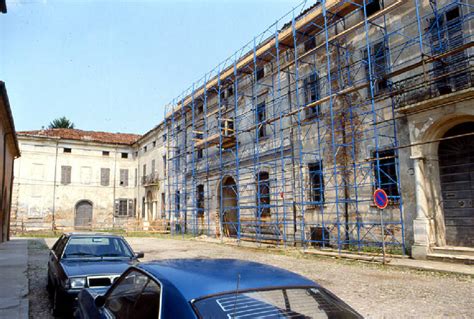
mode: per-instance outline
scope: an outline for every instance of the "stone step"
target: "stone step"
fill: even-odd
[[[474,257],[474,248],[466,247],[446,246],[444,247],[437,247],[433,248],[433,253],[439,254],[456,255],[466,256],[470,256]]]
[[[470,265],[474,265],[474,256],[466,255],[457,255],[438,253],[431,253],[427,255],[427,259],[429,260],[438,261],[449,262],[465,264]]]

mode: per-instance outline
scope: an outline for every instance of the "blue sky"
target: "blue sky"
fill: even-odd
[[[301,2],[301,0],[237,0],[151,1],[139,0],[133,1],[105,0],[99,1],[75,0],[61,1],[7,0],[8,13],[0,16],[0,80],[5,81],[16,124],[17,130],[27,130],[40,129],[55,118],[64,115],[71,119],[79,129],[118,132],[145,133],[163,118],[164,106],[206,73]]]

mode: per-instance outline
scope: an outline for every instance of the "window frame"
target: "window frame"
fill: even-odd
[[[321,160],[315,162],[311,162],[307,164],[308,171],[309,185],[309,200],[311,204],[316,206],[321,205],[325,203],[325,189],[323,169],[323,164]],[[316,183],[313,183],[313,177],[318,178],[320,182]],[[319,200],[316,200],[316,196],[319,191]],[[317,170],[313,170],[311,166],[319,168]],[[314,187],[315,184],[319,184],[319,187]]]
[[[114,317],[113,313],[105,306],[105,304],[115,288],[124,280],[129,273],[134,272],[138,272],[147,277],[158,285],[160,289],[159,307],[158,314],[158,318],[161,318],[163,306],[163,296],[164,286],[160,280],[156,278],[148,272],[142,269],[132,266],[121,275],[118,280],[111,285],[107,292],[104,296],[104,303],[103,308],[107,315]]]
[[[395,149],[382,149],[378,150],[372,150],[372,172],[374,179],[373,190],[375,191],[377,189],[377,185],[384,190],[389,198],[389,205],[398,204],[400,199],[392,197],[401,197],[401,191],[398,187],[400,181],[400,177],[397,171],[397,155]],[[389,166],[393,169],[396,178],[393,183],[389,184],[387,189],[387,184],[383,182],[383,175],[389,175],[384,178],[388,179],[392,179],[392,175],[387,173],[387,171],[382,167]],[[381,183],[382,184],[378,185],[378,180],[377,171],[379,172]],[[379,159],[379,168],[377,168],[377,152]],[[382,163],[382,161],[388,161],[388,160],[392,161],[389,163]],[[385,155],[389,152],[393,154]],[[395,194],[393,191],[394,188]]]
[[[267,112],[266,107],[266,101],[262,101],[256,105],[256,123],[257,127],[256,128],[257,133],[256,133],[259,140],[268,138],[268,135],[266,129],[267,124],[265,123],[267,119],[266,112]]]
[[[312,70],[303,80],[304,105],[308,105],[321,99],[321,91],[320,78],[318,73],[316,70]],[[305,109],[306,118],[310,118],[319,117],[320,113],[320,103],[315,106],[311,107]],[[313,97],[313,92],[314,94],[314,100]]]

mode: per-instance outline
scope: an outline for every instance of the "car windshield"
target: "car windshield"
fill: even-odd
[[[193,303],[198,314],[202,318],[253,318],[257,317],[262,318],[361,318],[343,303],[329,294],[323,288],[290,288],[284,289],[264,290],[220,295],[199,300]]]
[[[126,244],[123,239],[114,237],[94,236],[86,237],[85,235],[80,237],[74,237],[70,238],[63,255],[63,258],[83,258],[98,257],[102,258],[107,257],[113,258],[114,257],[126,257],[131,258],[133,255],[131,251]]]

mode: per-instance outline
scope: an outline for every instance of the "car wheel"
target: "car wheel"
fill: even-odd
[[[61,294],[58,289],[59,288],[55,288],[53,293],[52,304],[52,315],[56,317],[61,316],[63,313],[63,308],[62,310],[63,305],[63,301],[61,295]]]

